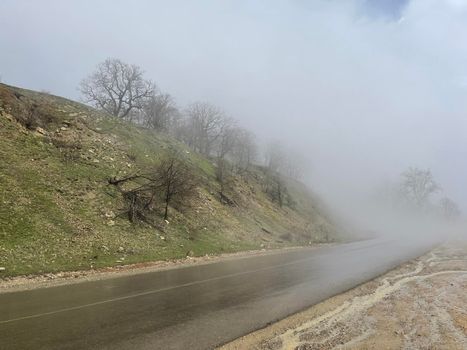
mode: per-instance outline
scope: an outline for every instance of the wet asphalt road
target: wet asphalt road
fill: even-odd
[[[0,294],[0,349],[209,349],[259,328],[366,281],[428,250],[430,245],[401,244],[394,241],[380,240],[368,240],[314,249],[304,249],[263,256],[256,256],[221,262],[70,285],[12,293]]]

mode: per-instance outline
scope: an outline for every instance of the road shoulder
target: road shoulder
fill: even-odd
[[[312,250],[327,246],[335,245],[337,243],[323,243],[310,246],[302,246],[277,249],[265,249],[215,255],[207,255],[199,257],[187,257],[184,259],[177,259],[166,261],[157,261],[126,265],[96,269],[76,271],[70,271],[37,275],[31,275],[0,278],[0,293],[16,292],[40,288],[44,288],[62,285],[114,278],[138,274],[181,268],[215,263],[228,260],[239,259],[263,255],[278,254],[300,250]]]
[[[236,340],[220,348],[224,350],[241,349],[318,349],[322,350],[340,348],[350,349],[411,348],[467,349],[467,257],[467,242],[454,242],[435,249],[421,257],[405,264],[372,281],[363,284],[345,293],[335,296],[308,309]]]

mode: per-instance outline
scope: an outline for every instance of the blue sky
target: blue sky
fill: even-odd
[[[382,17],[393,20],[399,20],[402,16],[404,10],[408,4],[410,0],[364,0],[362,6],[365,12],[370,16],[378,18]]]

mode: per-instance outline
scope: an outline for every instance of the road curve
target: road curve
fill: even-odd
[[[433,244],[410,244],[378,239],[350,243],[316,249],[305,249],[224,261],[216,263],[140,274],[97,281],[11,293],[0,294],[0,349],[209,349],[257,329],[370,279],[428,250]]]

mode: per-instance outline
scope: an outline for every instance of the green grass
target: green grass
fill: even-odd
[[[241,207],[235,208],[222,205],[217,196],[219,185],[215,179],[215,168],[212,161],[193,152],[184,145],[166,135],[154,132],[114,119],[83,105],[62,98],[7,86],[0,84],[0,266],[6,268],[0,277],[111,266],[129,263],[182,258],[191,250],[196,255],[214,254],[270,247],[280,247],[320,242],[335,236],[334,229],[312,195],[300,183],[290,182],[289,187],[296,204],[295,208],[280,208],[264,193],[259,179],[264,175],[260,168],[252,168],[250,175],[237,178],[234,192]],[[174,149],[193,167],[196,176],[202,179],[202,186],[192,208],[183,212],[170,208],[169,225],[161,219],[157,229],[144,224],[131,225],[124,217],[113,217],[121,212],[123,204],[119,194],[107,181],[110,177],[124,175],[146,170],[155,165],[163,154]],[[38,104],[47,123],[40,126],[48,132],[46,136],[25,128],[17,121],[32,102]],[[15,92],[23,95],[19,101],[15,96]],[[284,234],[291,234],[287,240],[283,240]]]

